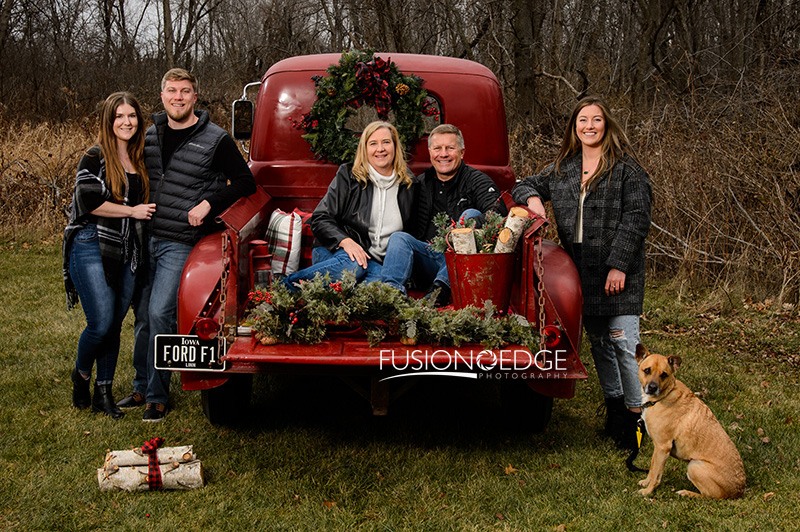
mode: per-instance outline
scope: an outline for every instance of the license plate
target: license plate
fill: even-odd
[[[162,370],[199,371],[224,371],[226,367],[225,362],[220,360],[221,356],[225,353],[225,338],[205,340],[195,335],[166,335],[162,334],[155,337],[155,368]]]

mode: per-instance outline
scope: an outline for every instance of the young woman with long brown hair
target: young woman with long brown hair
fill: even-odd
[[[72,401],[75,407],[103,413],[117,419],[124,415],[113,399],[112,386],[119,351],[121,326],[131,302],[138,269],[143,262],[144,236],[143,222],[149,219],[155,211],[156,205],[149,202],[149,182],[143,159],[144,125],[140,105],[130,93],[118,92],[110,95],[100,107],[99,118],[100,129],[96,145],[87,150],[79,162],[72,202],[70,221],[65,230],[63,248],[63,271],[69,309],[80,302],[88,322],[78,341],[76,362],[71,374],[73,385]],[[93,398],[90,389],[91,371],[97,365]]]

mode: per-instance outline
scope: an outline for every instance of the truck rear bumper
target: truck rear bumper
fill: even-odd
[[[262,345],[251,337],[237,337],[224,357],[228,370],[222,373],[181,372],[183,389],[198,390],[216,387],[224,383],[230,373],[365,375],[384,381],[401,379],[414,376],[448,376],[490,381],[511,380],[526,381],[530,387],[543,394],[553,397],[568,398],[574,395],[575,380],[587,378],[587,372],[576,353],[564,351],[534,353],[521,346],[510,345],[501,349],[488,350],[479,344],[467,344],[457,347],[422,345],[409,346],[396,342],[382,342],[379,346],[371,347],[365,342],[363,333],[333,334],[325,341],[313,345],[291,344]]]

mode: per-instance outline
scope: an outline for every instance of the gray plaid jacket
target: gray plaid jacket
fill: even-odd
[[[596,188],[588,192],[584,201],[583,220],[582,266],[580,273],[584,302],[584,314],[592,316],[637,315],[642,313],[645,282],[645,242],[650,226],[652,193],[648,175],[632,158],[625,158],[599,179]],[[575,221],[579,204],[582,158],[580,153],[562,162],[559,175],[553,173],[553,164],[537,175],[524,179],[513,188],[512,195],[515,202],[525,205],[529,196],[539,196],[543,202],[551,201],[560,240],[565,250],[572,256]],[[603,288],[610,268],[617,268],[626,274],[625,289],[618,295],[606,296]]]

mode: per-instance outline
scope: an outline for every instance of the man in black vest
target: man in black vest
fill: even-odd
[[[151,201],[158,206],[150,224],[148,281],[135,305],[137,311],[136,342],[134,349],[134,393],[118,404],[120,409],[147,404],[142,421],[161,421],[166,414],[169,396],[170,372],[154,368],[154,339],[157,334],[172,334],[176,333],[177,293],[184,264],[193,246],[205,235],[219,228],[214,218],[237,200],[256,191],[255,180],[231,136],[220,127],[210,122],[208,112],[194,109],[197,98],[197,79],[184,69],[172,69],[165,74],[161,83],[161,98],[165,111],[152,116],[154,123],[146,132],[144,153],[151,186]]]

